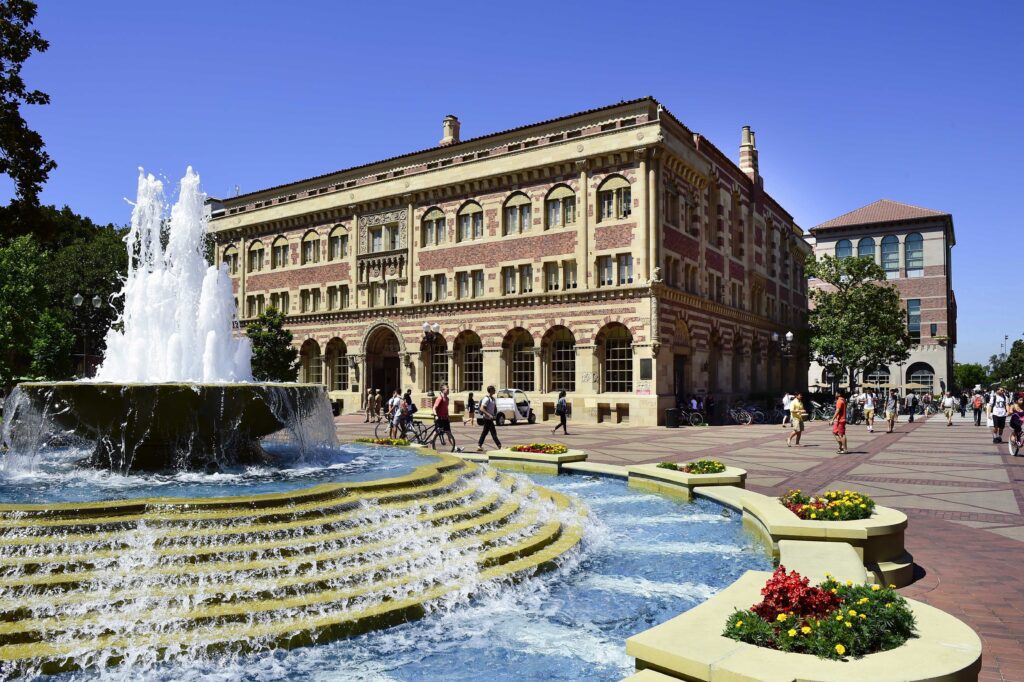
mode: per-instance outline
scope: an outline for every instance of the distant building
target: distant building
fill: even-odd
[[[527,390],[541,419],[552,413],[557,391],[567,390],[574,420],[656,424],[678,394],[713,392],[726,400],[803,384],[807,352],[799,347],[784,352],[777,339],[806,326],[805,256],[811,252],[790,215],[763,190],[753,131],[742,130],[739,166],[649,97],[461,141],[460,122],[446,116],[439,146],[374,163],[209,203],[218,260],[229,264],[242,323],[272,305],[282,310],[301,350],[302,380],[324,383],[348,411],[358,408],[365,388],[411,388],[421,401],[447,381],[452,387],[454,407],[460,410],[471,390],[478,400],[487,384]],[[441,326],[438,334],[423,332],[424,324]]]
[[[898,290],[908,314],[908,329],[914,344],[907,362],[879,368],[866,368],[861,378],[862,383],[897,384],[922,384],[935,394],[952,385],[957,309],[952,283],[951,257],[955,239],[952,215],[947,213],[883,199],[823,223],[809,230],[816,256],[828,254],[838,257],[869,256],[885,270],[887,278]],[[831,381],[823,367],[812,362],[807,383],[829,385]]]

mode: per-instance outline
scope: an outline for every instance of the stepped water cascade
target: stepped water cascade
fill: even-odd
[[[459,457],[421,449],[335,443],[334,421],[322,386],[252,382],[249,341],[232,331],[233,295],[227,272],[204,262],[203,199],[196,175],[189,170],[168,218],[159,181],[142,174],[127,244],[132,263],[123,288],[124,313],[107,335],[107,355],[94,380],[20,384],[5,404],[0,492],[0,678],[214,679],[491,680],[617,680],[632,668],[621,649],[624,638],[699,602],[749,568],[766,568],[771,562],[734,519],[710,502],[693,504],[627,491],[625,484],[592,478],[512,475]]]

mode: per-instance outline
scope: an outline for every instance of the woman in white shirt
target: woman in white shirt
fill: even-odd
[[[782,427],[786,428],[787,424],[792,422],[791,411],[791,406],[794,396],[788,390],[782,399],[784,415],[782,422]]]
[[[1008,397],[1004,388],[999,387],[996,392],[992,394],[989,400],[989,406],[993,424],[992,430],[993,436],[993,443],[1002,443],[1002,435],[1005,428],[1008,405]]]
[[[941,405],[945,416],[947,420],[947,426],[952,426],[952,420],[954,412],[956,408],[956,401],[950,391],[946,391],[942,399]]]
[[[863,393],[863,410],[868,433],[869,432],[873,432],[873,428],[875,413],[875,394],[870,390],[868,390]]]

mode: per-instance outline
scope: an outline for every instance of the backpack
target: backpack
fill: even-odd
[[[974,409],[981,409],[983,401],[981,395],[975,395],[973,402]]]
[[[566,407],[565,400],[560,398],[556,404],[555,410],[555,414],[560,416],[566,413]]]
[[[407,415],[412,415],[417,412],[418,409],[414,401],[411,400],[407,401],[407,407],[406,411]]]

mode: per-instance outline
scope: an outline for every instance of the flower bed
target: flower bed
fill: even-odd
[[[399,438],[376,438],[362,437],[357,439],[353,442],[360,443],[387,446],[406,446],[410,445],[410,440]]]
[[[515,445],[509,448],[512,452],[521,452],[541,454],[550,454],[555,455],[564,454],[568,452],[567,446],[561,444],[543,443],[530,443],[526,444]]]
[[[841,521],[866,519],[870,517],[875,507],[875,502],[868,496],[854,491],[846,490],[840,491],[836,490],[828,491],[817,497],[807,496],[798,489],[789,491],[778,498],[780,502],[801,519],[825,521]]]
[[[690,474],[717,474],[726,471],[726,465],[719,461],[708,459],[700,459],[681,466],[672,462],[661,462],[657,466],[661,468],[679,471]]]
[[[915,618],[907,603],[894,589],[873,585],[855,585],[851,580],[842,585],[830,577],[818,587],[810,586],[808,579],[793,571],[787,574],[785,567],[779,566],[762,590],[763,600],[746,611],[737,610],[727,620],[723,636],[753,645],[784,651],[813,654],[822,658],[841,659],[848,656],[857,657],[899,647],[915,634]]]

